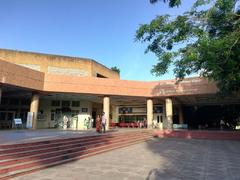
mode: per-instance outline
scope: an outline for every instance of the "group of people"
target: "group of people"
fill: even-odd
[[[138,122],[138,127],[141,128],[147,128],[147,119],[145,117],[143,121],[138,121],[137,124]]]
[[[106,117],[104,111],[101,116],[100,118],[100,115],[97,116],[96,121],[96,131],[100,133],[103,133],[101,132],[105,133],[106,131]]]

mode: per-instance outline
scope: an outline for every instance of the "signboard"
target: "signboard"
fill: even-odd
[[[32,128],[33,114],[33,112],[28,112],[27,117],[27,118],[26,128],[30,128],[28,129]]]
[[[132,107],[120,107],[119,110],[119,114],[128,114],[132,113]]]
[[[188,125],[186,124],[173,124],[173,129],[188,129]]]
[[[82,112],[88,112],[88,108],[82,108]]]
[[[15,118],[14,120],[14,124],[17,125],[22,125],[22,119],[20,118]]]

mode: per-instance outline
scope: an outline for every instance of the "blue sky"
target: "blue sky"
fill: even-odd
[[[170,9],[165,3],[150,4],[148,0],[20,0],[1,0],[0,11],[0,48],[13,49],[63,55],[91,58],[108,67],[116,66],[120,68],[121,72],[121,79],[138,80],[143,80],[147,81],[163,79],[170,79],[174,78],[172,71],[161,77],[154,77],[150,72],[153,65],[157,62],[156,57],[152,54],[144,54],[146,45],[134,41],[135,33],[140,24],[147,23],[157,15],[166,14],[177,15],[189,9],[195,0],[183,0],[181,7]]]

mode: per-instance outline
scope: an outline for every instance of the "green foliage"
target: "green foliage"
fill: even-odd
[[[169,6],[169,7],[173,7],[178,6],[181,4],[181,0],[161,0],[164,2],[168,2]],[[162,1],[160,0],[150,0],[150,3],[154,4],[155,3],[159,1]]]
[[[239,92],[240,88],[240,15],[235,11],[236,0],[217,0],[213,1],[207,0],[197,0],[191,9],[182,15],[180,15],[173,19],[170,15],[166,15],[158,16],[148,24],[144,24],[140,26],[136,33],[136,40],[148,44],[146,51],[154,53],[158,59],[157,64],[153,66],[152,73],[158,76],[166,73],[171,65],[173,65],[176,78],[180,80],[186,76],[197,72],[201,76],[216,81],[221,92]]]
[[[120,69],[118,67],[114,66],[115,67],[111,67],[111,71],[112,70],[118,73],[119,75],[120,73]]]

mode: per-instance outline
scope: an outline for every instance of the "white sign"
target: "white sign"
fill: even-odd
[[[15,118],[14,121],[15,125],[22,125],[22,120],[19,118]]]
[[[28,129],[32,128],[33,114],[33,112],[28,112],[27,117],[27,118],[26,128],[30,128]]]

